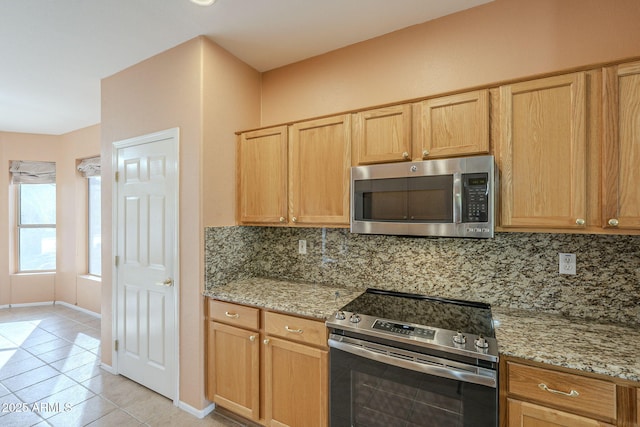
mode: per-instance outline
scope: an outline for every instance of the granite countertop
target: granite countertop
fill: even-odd
[[[500,354],[572,369],[640,382],[640,345],[640,328],[615,324],[605,324],[578,318],[569,318],[558,315],[535,311],[492,307],[492,311]],[[330,285],[301,283],[262,278],[247,278],[212,287],[204,292],[204,296],[230,302],[254,306],[296,315],[324,320],[364,291]]]
[[[592,321],[533,311],[492,307],[492,311],[500,354],[582,371],[605,375],[627,380],[640,381],[640,328],[615,324],[605,324]]]
[[[204,297],[209,297],[225,301],[254,306],[296,315],[325,320],[343,306],[361,294],[362,291],[342,287],[320,284],[312,284],[284,281],[262,278],[248,278],[235,281],[222,285],[216,285],[203,293]]]

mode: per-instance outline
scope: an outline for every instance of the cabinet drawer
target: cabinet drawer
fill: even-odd
[[[209,299],[209,316],[211,320],[236,326],[255,330],[259,329],[259,309],[231,303]]]
[[[609,426],[614,427],[610,424],[605,424],[599,421],[545,407],[525,402],[508,399],[508,424],[510,427],[521,426],[554,426],[577,427],[600,427]]]
[[[508,362],[508,392],[533,400],[546,403],[572,411],[578,411],[594,415],[598,418],[616,419],[616,393],[615,384],[596,379],[517,364]]]
[[[324,322],[301,318],[284,314],[269,312],[265,312],[265,332],[270,335],[281,337],[290,340],[323,347],[327,347],[327,329]]]

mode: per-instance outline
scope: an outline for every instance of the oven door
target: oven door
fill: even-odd
[[[425,355],[421,355],[372,343],[354,346],[341,339],[330,339],[330,418],[332,427],[358,426],[375,427],[416,427],[421,426],[472,427],[496,427],[498,423],[498,412],[497,371],[477,373],[483,369],[473,366],[466,369],[457,362],[434,363],[443,360]]]

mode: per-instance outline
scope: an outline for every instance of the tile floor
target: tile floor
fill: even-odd
[[[195,426],[238,427],[242,425],[214,412],[202,420],[175,407],[170,400],[124,377],[110,374],[99,367],[100,343],[100,320],[86,313],[61,305],[46,305],[0,309],[0,425],[4,427],[45,426],[116,426],[120,427],[139,426]]]

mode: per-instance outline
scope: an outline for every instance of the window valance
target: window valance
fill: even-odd
[[[16,184],[25,183],[35,184],[38,183],[55,183],[56,177],[56,162],[22,161],[11,161],[10,166],[10,171],[12,178],[12,183]]]
[[[83,159],[77,167],[77,169],[85,178],[100,176],[101,174],[101,165],[100,163],[101,159],[98,155],[98,157]]]

